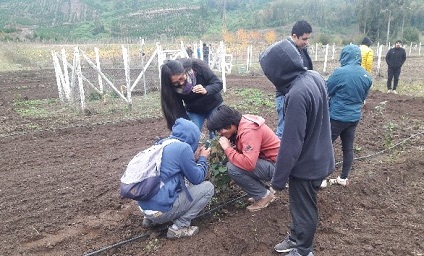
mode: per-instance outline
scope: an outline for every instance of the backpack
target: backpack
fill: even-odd
[[[166,139],[160,144],[156,144],[138,153],[128,164],[126,170],[121,178],[120,191],[121,197],[141,201],[147,200],[154,196],[164,184],[160,177],[160,170],[163,150],[168,144],[180,141],[176,139]]]

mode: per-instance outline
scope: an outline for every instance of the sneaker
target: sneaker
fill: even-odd
[[[286,253],[291,251],[296,248],[296,242],[291,240],[289,234],[282,242],[276,245],[275,246],[274,248],[276,252],[282,253],[282,252]]]
[[[344,186],[347,186],[348,185],[348,181],[347,177],[346,179],[341,179],[339,175],[336,179],[330,179],[329,182],[332,186],[332,184],[336,184]]]
[[[302,256],[298,251],[297,249],[294,249],[290,251],[289,254],[285,255],[288,256]],[[310,252],[305,256],[313,256],[315,255],[311,252]]]
[[[266,196],[255,202],[251,205],[247,207],[247,210],[252,211],[250,212],[258,211],[262,209],[267,207],[271,202],[275,201],[276,197],[275,198],[275,194],[270,191],[267,196]]]
[[[254,203],[257,201],[253,198],[251,197],[246,200],[250,203]],[[269,189],[270,193],[271,193],[275,195],[276,191],[270,187]]]
[[[151,228],[155,225],[152,220],[148,219],[149,218],[144,217],[142,223],[142,227],[145,228]]]
[[[196,226],[191,226],[187,227],[179,228],[180,229],[176,230],[171,227],[168,228],[167,237],[168,238],[173,239],[175,238],[190,237],[197,234],[199,232],[199,228]]]
[[[387,92],[387,93],[391,93],[393,91],[389,89]]]
[[[321,184],[320,187],[322,188],[326,188],[328,184],[326,179],[324,179]]]
[[[398,94],[396,90],[393,90],[392,93],[394,94]]]

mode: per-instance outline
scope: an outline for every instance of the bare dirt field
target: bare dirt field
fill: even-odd
[[[15,102],[17,98],[30,101],[58,97],[55,78],[52,70],[0,73],[0,217],[0,255],[214,255],[278,255],[272,249],[289,231],[290,217],[287,191],[279,192],[279,200],[260,212],[250,213],[239,203],[229,203],[219,210],[203,215],[193,222],[200,227],[200,233],[192,238],[177,240],[166,240],[164,226],[152,231],[141,228],[142,217],[134,202],[119,198],[118,188],[119,180],[127,163],[138,151],[152,144],[157,137],[165,137],[168,133],[164,120],[160,117],[149,117],[132,120],[116,119],[111,123],[95,113],[70,120],[65,114],[61,117],[39,117],[23,116],[17,112]],[[355,159],[348,187],[331,186],[319,192],[319,205],[320,217],[315,240],[315,255],[424,255],[424,98],[411,96],[388,94],[375,90],[370,93],[357,131]],[[261,89],[268,95],[274,95],[274,88],[263,76],[230,76],[226,79],[230,89],[252,87]],[[264,107],[261,113],[271,127],[275,129],[276,117],[275,110],[271,107]],[[339,141],[335,145],[336,161],[342,161]],[[338,167],[332,177],[336,177],[341,172]],[[407,71],[403,71],[402,76],[408,77]],[[416,74],[417,70],[412,70],[410,75]]]

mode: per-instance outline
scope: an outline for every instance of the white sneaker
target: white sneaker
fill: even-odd
[[[396,90],[393,90],[392,93],[394,94],[398,94]]]
[[[391,93],[392,91],[393,90],[388,90],[387,93]]]
[[[344,186],[347,186],[348,185],[348,181],[347,177],[346,179],[341,179],[339,175],[336,179],[330,179],[329,181],[330,185],[336,184]]]
[[[320,187],[322,188],[326,188],[328,184],[326,179],[324,179],[321,184]]]

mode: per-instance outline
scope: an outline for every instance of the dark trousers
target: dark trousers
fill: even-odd
[[[292,219],[290,238],[296,242],[296,248],[301,255],[306,255],[313,251],[313,241],[317,226],[318,220],[317,193],[323,180],[307,180],[290,177],[289,182],[289,199],[290,211]]]
[[[393,89],[394,91],[397,88],[400,75],[401,71],[401,67],[396,68],[392,68],[388,67],[388,72],[387,89],[389,90]],[[392,79],[394,80],[393,83],[393,88],[391,84],[391,82],[392,84]]]
[[[343,165],[341,174],[339,178],[346,179],[348,176],[352,165],[354,153],[353,151],[354,147],[355,132],[359,121],[353,122],[342,122],[334,120],[330,120],[331,124],[332,142],[334,142],[340,136],[342,144],[343,160]]]

